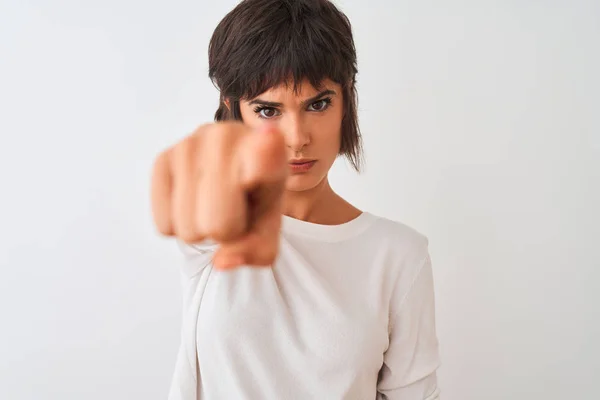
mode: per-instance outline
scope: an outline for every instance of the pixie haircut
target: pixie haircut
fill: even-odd
[[[215,121],[241,120],[240,100],[254,98],[275,86],[292,83],[294,92],[298,93],[300,83],[305,79],[317,90],[321,90],[323,81],[327,78],[341,85],[344,103],[339,155],[345,156],[356,171],[360,171],[363,162],[361,133],[358,125],[356,80],[357,60],[351,25],[347,17],[328,0],[243,0],[223,18],[214,31],[209,46],[209,77],[220,93],[219,107],[215,114]],[[229,100],[229,109],[224,101]]]

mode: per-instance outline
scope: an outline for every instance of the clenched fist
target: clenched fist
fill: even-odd
[[[177,237],[187,243],[196,243],[206,239],[212,239],[220,244],[213,261],[216,268],[228,268],[246,264],[257,266],[267,266],[273,263],[278,252],[282,207],[282,196],[288,174],[285,143],[282,133],[273,125],[266,125],[258,130],[253,130],[239,122],[220,122],[201,126],[192,134],[158,156],[153,167],[151,196],[154,221],[159,232],[165,235]]]

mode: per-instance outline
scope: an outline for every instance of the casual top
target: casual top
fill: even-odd
[[[185,256],[183,272],[183,309],[182,340],[168,400],[217,400],[244,399],[253,400],[338,399],[361,400],[439,400],[436,371],[440,363],[435,324],[433,277],[427,237],[407,225],[364,212],[352,221],[339,225],[320,225],[283,216],[279,253],[272,268],[243,267],[225,271],[213,269],[211,259],[217,245],[213,241],[191,246],[179,242]]]

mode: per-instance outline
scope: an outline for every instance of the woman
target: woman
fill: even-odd
[[[183,269],[184,305],[181,347],[170,392],[170,400],[221,399],[367,399],[430,400],[440,398],[435,374],[440,362],[435,328],[433,280],[427,237],[408,226],[357,209],[333,191],[326,176],[337,155],[346,156],[358,171],[361,163],[361,142],[356,109],[356,54],[349,20],[328,0],[244,0],[222,20],[214,32],[209,49],[209,75],[222,94],[214,124],[205,125],[157,158],[153,178],[153,212],[159,232],[177,237],[187,260]]]

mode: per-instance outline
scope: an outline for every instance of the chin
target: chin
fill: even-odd
[[[286,182],[286,190],[296,192],[300,192],[309,190],[313,189],[317,186],[322,182],[323,179],[311,174],[298,174],[289,176]]]

